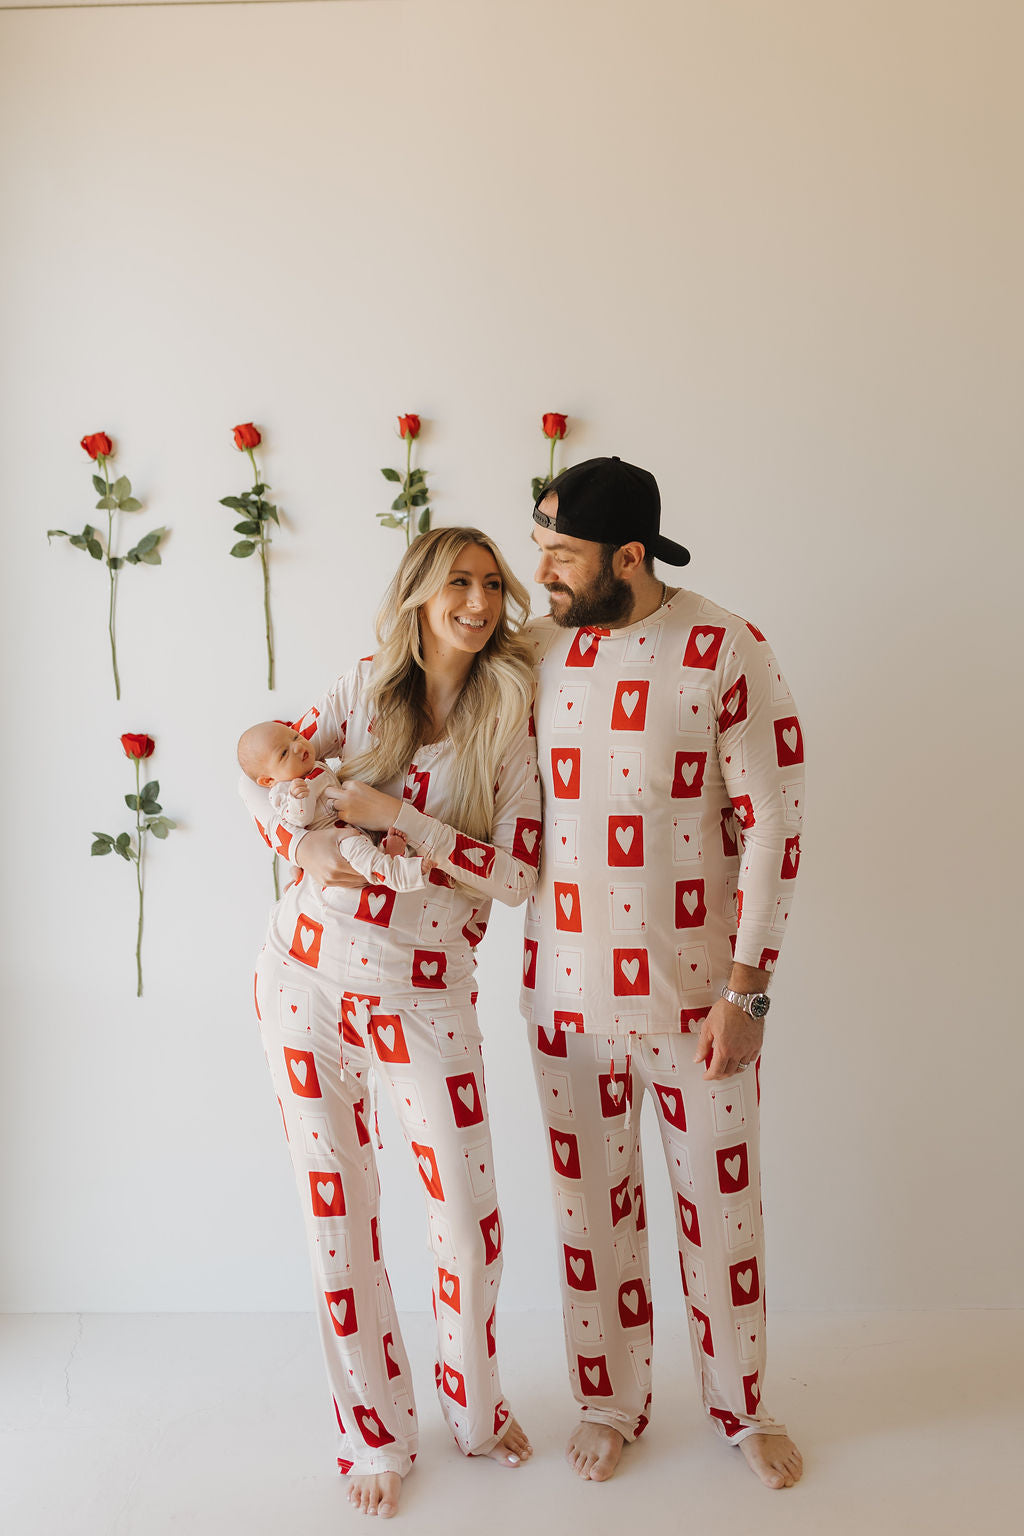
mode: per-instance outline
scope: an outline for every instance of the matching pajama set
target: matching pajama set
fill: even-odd
[[[304,777],[311,788],[305,798],[291,794],[290,781],[275,783],[269,790],[269,800],[276,817],[286,823],[288,830],[319,830],[328,826],[339,826],[338,851],[368,883],[386,884],[395,891],[421,890],[426,881],[422,858],[390,855],[365,832],[353,827],[343,830],[346,825],[338,820],[330,793],[340,787],[339,779],[326,763],[318,762]],[[331,893],[325,889],[323,899],[328,900]],[[342,910],[349,910],[343,901]]]
[[[721,1434],[735,1443],[754,1431],[783,1432],[760,1401],[765,1362],[764,1259],[758,1152],[759,1070],[708,1083],[693,1038],[728,978],[732,960],[771,972],[778,958],[799,863],[804,743],[791,695],[765,638],[755,627],[696,594],[680,590],[645,620],[618,629],[564,628],[545,618],[528,627],[537,657],[536,726],[544,804],[542,875],[526,911],[522,1007],[531,1035],[557,1212],[564,1322],[570,1378],[584,1417],[614,1426],[630,1441],[644,1430],[650,1410],[652,1316],[640,1139],[640,1111],[645,1091],[655,1107],[671,1183],[683,1289],[704,1406]]]
[[[492,897],[513,905],[524,901],[536,882],[540,848],[540,794],[532,726],[525,721],[498,772],[490,842],[469,837],[442,820],[455,768],[449,740],[419,748],[402,781],[379,787],[405,801],[395,823],[416,856],[398,864],[434,863],[421,888],[401,891],[375,880],[358,890],[322,889],[301,874],[274,908],[256,974],[256,1003],[267,1059],[277,1093],[307,1228],[319,1325],[340,1437],[338,1463],[342,1472],[408,1472],[417,1448],[417,1426],[411,1379],[382,1255],[374,1138],[374,1082],[381,1080],[396,1112],[424,1187],[434,1264],[433,1303],[437,1326],[436,1387],[443,1412],[463,1453],[486,1454],[502,1436],[510,1411],[502,1395],[495,1356],[495,1307],[501,1267],[502,1229],[495,1188],[474,980],[475,948],[484,934]],[[373,745],[363,697],[369,669],[367,658],[295,724],[321,757],[345,759]],[[242,794],[268,844],[286,859],[299,835],[270,812],[265,792],[243,779]]]

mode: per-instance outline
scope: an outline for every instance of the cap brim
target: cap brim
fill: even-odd
[[[689,563],[691,557],[689,551],[679,544],[659,534],[653,544],[651,553],[658,559],[675,566],[683,566]]]

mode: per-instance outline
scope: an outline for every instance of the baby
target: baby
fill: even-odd
[[[316,761],[306,739],[291,727],[279,722],[268,720],[245,731],[238,742],[238,761],[245,775],[256,784],[268,789],[272,808],[290,827],[304,831],[317,830],[337,823],[333,792],[341,787],[339,779],[325,763]],[[429,868],[421,858],[406,855],[406,837],[392,828],[379,847],[367,833],[343,823],[339,828],[338,851],[368,883],[383,884],[398,892],[423,888]]]

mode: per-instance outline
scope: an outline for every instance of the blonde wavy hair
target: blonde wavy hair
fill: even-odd
[[[493,633],[477,657],[445,725],[453,746],[454,781],[443,810],[444,819],[468,835],[487,840],[492,830],[495,787],[499,768],[533,701],[534,681],[530,649],[519,632],[530,611],[529,594],[510,569],[493,541],[480,530],[468,527],[440,527],[418,536],[407,550],[384,597],[376,622],[377,645],[364,697],[371,722],[374,747],[345,763],[345,775],[381,785],[405,773],[429,732],[420,623],[421,606],[442,589],[460,553],[471,544],[490,553],[502,581],[502,609]]]

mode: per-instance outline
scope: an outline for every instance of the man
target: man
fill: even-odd
[[[640,1145],[643,1091],[651,1092],[666,1151],[691,1337],[706,1412],[769,1488],[790,1487],[802,1475],[800,1452],[760,1401],[764,1367],[764,1270],[758,1159],[759,1060],[770,975],[777,959],[799,860],[803,743],[792,699],[764,637],[750,624],[696,594],[669,587],[654,574],[654,558],[682,567],[690,554],[660,533],[660,494],[652,474],[615,458],[598,458],[570,467],[551,482],[534,508],[538,582],[548,590],[551,616],[529,626],[537,654],[536,726],[544,800],[543,869],[527,913],[522,1006],[531,1034],[559,1222],[559,1258],[569,1373],[582,1419],[569,1441],[566,1456],[580,1477],[601,1481],[612,1476],[623,1448],[645,1429],[650,1407],[652,1319]]]

